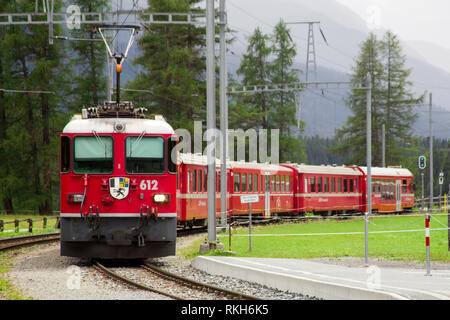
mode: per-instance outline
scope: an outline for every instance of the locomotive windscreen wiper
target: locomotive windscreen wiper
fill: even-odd
[[[133,150],[133,147],[137,146],[142,139],[145,133],[145,129],[134,142],[130,147],[130,151],[129,156],[131,158]]]
[[[96,139],[98,143],[104,147],[105,160],[107,157],[107,148],[105,144],[103,143],[98,135],[95,130],[92,130],[92,132]]]

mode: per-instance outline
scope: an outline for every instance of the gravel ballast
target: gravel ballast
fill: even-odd
[[[25,249],[18,253],[13,253],[12,263],[8,277],[23,296],[39,300],[165,300],[170,298],[151,292],[130,288],[101,274],[90,265],[77,258],[60,257],[59,243],[36,246]],[[212,284],[217,286],[270,300],[301,300],[310,298],[302,295],[283,292],[252,283],[227,277],[211,275],[195,269],[190,266],[190,261],[178,256],[145,260],[165,270],[199,281]],[[135,267],[122,267],[119,272],[124,276],[136,279],[137,275]],[[181,237],[177,242],[177,247],[181,248],[199,237],[204,237],[204,235]],[[203,295],[194,294],[183,297],[189,299],[209,299]]]

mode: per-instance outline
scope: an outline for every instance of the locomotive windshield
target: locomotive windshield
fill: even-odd
[[[155,174],[164,173],[165,169],[164,146],[164,139],[161,137],[153,137],[145,136],[133,136],[127,137],[125,141],[126,149],[126,172],[130,174],[144,173],[147,174]]]
[[[74,173],[111,173],[113,170],[113,141],[112,137],[106,136],[78,136],[74,138]]]

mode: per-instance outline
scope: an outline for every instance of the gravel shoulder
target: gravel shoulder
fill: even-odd
[[[169,298],[158,294],[128,287],[104,276],[78,258],[61,257],[59,253],[59,244],[48,244],[25,249],[12,254],[10,271],[7,276],[23,296],[38,300],[165,300]],[[228,277],[211,275],[195,269],[190,266],[191,261],[178,256],[167,257],[147,260],[161,268],[195,280],[208,283],[235,291],[240,291],[246,294],[257,296],[263,299],[274,300],[309,300],[315,298],[271,289],[261,285],[235,279]],[[370,265],[377,265],[383,267],[424,269],[423,263],[374,259],[370,259]],[[364,267],[364,260],[360,258],[346,258],[330,258],[312,259],[312,261],[355,267]],[[180,238],[177,243],[178,249],[186,246],[192,241],[205,236],[200,234]],[[125,276],[136,277],[136,272],[131,268],[124,267],[120,270]],[[450,263],[432,263],[434,269],[450,269]],[[202,296],[193,296],[189,299],[206,299]]]

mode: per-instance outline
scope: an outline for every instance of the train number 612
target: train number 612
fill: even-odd
[[[140,184],[140,189],[143,190],[158,190],[158,181],[156,180],[142,180]]]

